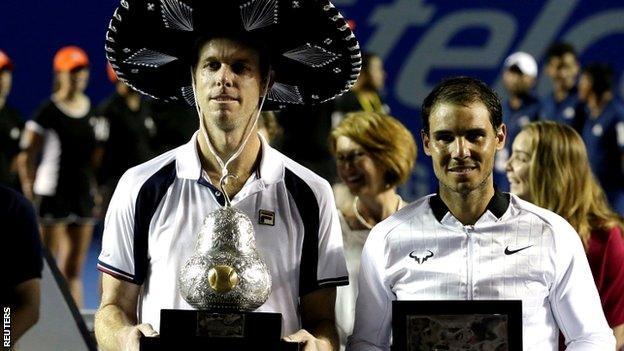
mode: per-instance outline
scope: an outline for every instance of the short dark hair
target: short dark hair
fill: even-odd
[[[588,75],[592,81],[591,88],[592,91],[599,96],[600,96],[606,92],[611,91],[613,86],[614,74],[613,70],[610,65],[602,63],[593,63],[588,65],[583,69],[582,73]]]
[[[429,94],[424,100],[422,105],[421,112],[422,123],[424,132],[428,135],[430,126],[429,119],[431,113],[435,107],[443,103],[449,103],[454,105],[467,106],[472,103],[479,102],[483,103],[487,109],[490,115],[490,121],[495,131],[502,125],[502,108],[500,99],[496,93],[486,84],[482,81],[478,79],[470,77],[461,76],[446,79],[439,83]]]
[[[573,55],[576,59],[578,57],[574,48],[571,44],[564,42],[556,42],[551,44],[547,50],[546,55],[547,61],[549,61],[553,58],[557,57],[561,57],[568,53]]]
[[[193,67],[196,65],[199,58],[200,51],[204,44],[211,40],[221,38],[227,39],[239,43],[252,49],[258,52],[260,73],[262,80],[266,79],[269,73],[271,62],[270,52],[267,44],[263,42],[246,37],[242,35],[223,34],[223,35],[202,36],[196,39],[194,45],[192,53],[194,54],[190,59],[190,63]]]

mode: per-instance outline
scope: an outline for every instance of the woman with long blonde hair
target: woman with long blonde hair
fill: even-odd
[[[617,339],[617,351],[624,345],[624,270],[620,269],[624,261],[624,239],[622,235],[624,226],[622,218],[610,209],[604,192],[591,171],[586,148],[580,135],[570,126],[548,121],[541,121],[526,125],[513,141],[511,157],[507,165],[507,176],[510,182],[512,193],[539,206],[555,212],[567,220],[577,231],[584,245],[592,272],[600,295],[605,315]]]

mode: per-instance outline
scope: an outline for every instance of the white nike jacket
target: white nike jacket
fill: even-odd
[[[568,350],[615,350],[615,339],[605,319],[596,287],[578,234],[564,219],[552,212],[538,207],[509,194],[497,192],[488,205],[487,210],[474,225],[464,225],[452,215],[438,195],[430,195],[415,201],[376,226],[369,235],[362,254],[354,331],[347,350],[387,350],[391,347],[392,300],[482,300],[491,299],[522,300],[523,350],[558,350],[559,329],[564,334]]]

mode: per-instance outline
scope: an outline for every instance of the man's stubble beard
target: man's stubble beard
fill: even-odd
[[[486,188],[488,185],[488,180],[492,177],[493,169],[490,169],[489,173],[484,177],[480,183],[473,187],[467,186],[462,186],[467,183],[460,183],[455,186],[451,186],[440,181],[441,186],[449,190],[458,194],[463,197],[467,197],[474,191],[480,190]]]
[[[245,128],[240,126],[240,118],[238,118],[231,113],[229,113],[226,111],[209,111],[206,113],[204,113],[205,124],[208,129],[213,129],[221,131],[225,133],[230,133],[235,131],[239,128]]]
[[[235,131],[238,127],[238,123],[235,121],[233,117],[225,116],[221,115],[216,119],[215,123],[217,128],[222,131],[226,133],[230,133]]]

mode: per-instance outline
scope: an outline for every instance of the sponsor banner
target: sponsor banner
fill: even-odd
[[[624,62],[621,58],[624,51],[620,44],[624,39],[624,4],[618,0],[606,1],[557,0],[537,1],[478,0],[467,1],[445,0],[432,1],[422,0],[334,0],[347,18],[354,20],[356,24],[355,32],[364,50],[379,54],[385,62],[387,72],[386,97],[393,114],[404,122],[414,133],[422,150],[419,133],[421,124],[419,113],[420,104],[426,95],[439,80],[447,76],[466,75],[478,77],[497,89],[502,97],[501,70],[504,59],[514,51],[524,51],[533,55],[540,65],[540,76],[535,90],[540,97],[550,91],[549,80],[542,74],[545,52],[553,41],[568,41],[576,47],[582,64],[603,62],[612,64],[616,73],[615,90],[621,96],[624,91]],[[420,150],[418,164],[410,182],[401,190],[406,198],[413,199],[436,189],[436,182],[428,159]]]

